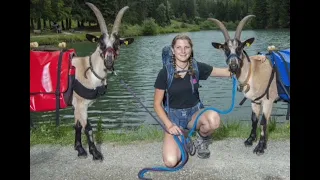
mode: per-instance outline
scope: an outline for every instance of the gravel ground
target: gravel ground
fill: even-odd
[[[147,167],[163,167],[161,152],[162,143],[157,142],[153,143],[139,143],[128,145],[115,145],[110,143],[99,146],[105,158],[102,162],[94,162],[91,155],[84,159],[79,159],[76,152],[72,146],[42,145],[38,145],[30,147],[30,180],[43,180],[47,179],[54,180],[110,180],[127,180],[138,179],[137,175],[140,170]],[[155,180],[170,179],[174,180],[179,179],[183,180],[187,179],[216,180],[286,180],[290,179],[290,140],[280,141],[269,141],[268,146],[264,154],[259,156],[253,153],[253,149],[256,143],[251,147],[245,147],[243,143],[244,139],[229,139],[221,141],[215,141],[210,145],[211,155],[210,159],[200,159],[196,156],[190,156],[189,160],[185,166],[180,170],[175,172],[158,172],[148,171],[145,175],[146,178],[151,178]]]

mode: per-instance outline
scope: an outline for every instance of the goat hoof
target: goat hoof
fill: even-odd
[[[87,153],[83,147],[81,146],[79,146],[75,148],[78,152],[78,157],[81,158],[86,158],[87,157]]]
[[[93,149],[89,151],[91,152],[90,153],[93,157],[94,162],[96,160],[104,161],[102,160],[104,159],[102,153],[100,153],[97,149]]]
[[[253,152],[254,153],[258,154],[256,155],[260,155],[264,154],[264,149],[266,149],[266,143],[261,141],[260,141],[256,147],[255,148]]]
[[[246,147],[251,147],[253,145],[253,141],[257,140],[256,139],[250,136],[244,143]]]
[[[245,140],[247,141],[244,142],[246,148],[247,147],[251,147],[253,145],[252,141]]]

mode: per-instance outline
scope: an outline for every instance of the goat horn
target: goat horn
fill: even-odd
[[[236,30],[235,35],[234,37],[239,40],[240,40],[240,36],[242,31],[242,29],[247,21],[251,18],[255,17],[255,15],[248,15],[244,17],[239,23]]]
[[[207,19],[213,22],[217,25],[218,25],[222,32],[224,36],[226,41],[227,41],[231,38],[230,37],[226,28],[223,24],[223,23],[218,20],[218,19],[213,18],[209,18]]]
[[[92,3],[86,2],[87,5],[91,8],[95,15],[98,21],[102,35],[104,33],[108,35],[108,32],[106,24],[104,19],[99,9],[94,5]]]
[[[130,7],[126,6],[122,8],[118,13],[116,18],[114,22],[114,25],[112,30],[112,34],[114,33],[118,34],[119,29],[121,22],[121,20],[125,11]]]

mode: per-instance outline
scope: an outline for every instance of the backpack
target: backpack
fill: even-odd
[[[60,109],[64,109],[72,105],[72,92],[73,94],[72,86],[75,76],[75,67],[71,63],[72,58],[77,55],[74,49],[67,49],[65,50],[30,50],[30,112],[36,112],[57,111]]]
[[[276,79],[277,87],[279,98],[279,99],[275,101],[283,101],[289,103],[290,103],[290,48],[288,49],[280,50],[276,50],[263,54],[267,56],[276,72]],[[264,53],[260,53],[258,54],[262,54]]]
[[[172,64],[172,51],[170,46],[165,46],[162,51],[162,59],[163,67],[166,68],[167,72],[167,86],[165,94],[163,100],[163,104],[165,108],[165,109],[168,113],[169,107],[169,95],[168,91],[171,86],[174,76],[174,74],[175,70]],[[192,64],[193,67],[195,71],[195,77],[190,77],[190,82],[193,89],[193,84],[194,78],[199,84],[199,72],[197,63],[195,59],[193,59]],[[194,93],[198,93],[197,94],[200,101],[199,93],[198,91]],[[200,83],[199,86],[200,88]]]

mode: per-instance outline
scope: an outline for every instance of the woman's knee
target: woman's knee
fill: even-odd
[[[177,156],[169,155],[168,156],[164,156],[163,159],[165,166],[170,168],[174,167],[178,164],[179,158]]]
[[[165,166],[169,167],[173,167],[177,165],[180,160],[180,158],[181,154],[177,145],[172,135],[168,135],[166,132],[165,134],[163,146],[163,161],[165,165]]]
[[[210,111],[207,115],[206,117],[207,123],[210,129],[210,130],[214,130],[220,127],[220,116],[217,112],[213,111]]]

